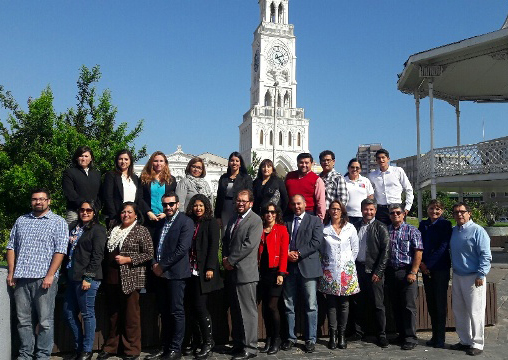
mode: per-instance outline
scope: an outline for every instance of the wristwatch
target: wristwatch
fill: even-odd
[[[411,271],[408,273],[416,276],[418,274],[416,272],[412,271]]]

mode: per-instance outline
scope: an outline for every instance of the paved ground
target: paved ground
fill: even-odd
[[[399,346],[391,345],[385,349],[380,348],[371,342],[360,342],[348,343],[348,348],[344,350],[330,350],[326,348],[327,338],[319,339],[314,353],[308,354],[303,351],[300,342],[298,346],[287,352],[281,351],[275,355],[268,356],[260,353],[257,358],[273,360],[279,359],[284,360],[345,358],[350,359],[374,359],[378,360],[387,359],[428,359],[433,360],[456,359],[468,358],[464,351],[453,351],[449,349],[436,349],[426,346],[425,342],[430,339],[431,332],[418,332],[419,344],[413,351],[402,351]],[[501,248],[493,249],[493,258],[492,269],[488,277],[488,281],[497,283],[498,307],[498,324],[485,328],[486,342],[484,353],[476,358],[483,359],[508,359],[508,253],[504,253]],[[446,336],[447,347],[458,342],[458,338],[455,332],[448,332]],[[227,354],[213,353],[208,359],[224,360],[231,358]],[[51,358],[57,360],[61,358],[55,356]],[[189,355],[186,359],[192,359]],[[260,341],[259,346],[263,345]]]

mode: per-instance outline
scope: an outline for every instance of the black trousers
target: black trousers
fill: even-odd
[[[447,293],[450,276],[450,269],[440,270],[430,271],[430,275],[423,275],[423,280],[426,296],[427,305],[432,324],[432,338],[436,344],[444,344],[445,340],[445,333],[447,309]]]
[[[383,223],[388,226],[391,224],[391,220],[390,220],[388,207],[383,205],[379,205],[378,204],[375,218]]]
[[[197,346],[200,345],[204,331],[207,325],[207,318],[211,318],[207,308],[207,302],[208,294],[201,294],[201,286],[199,276],[192,276],[186,280],[185,297],[186,330],[185,337],[190,339],[192,334],[192,344]]]
[[[386,282],[392,305],[393,314],[399,338],[400,339],[406,342],[417,343],[416,328],[416,300],[418,287],[417,282],[409,283],[406,278],[406,277],[412,267],[409,266],[401,269],[396,269],[389,267],[386,270]]]
[[[386,315],[384,301],[384,287],[385,279],[384,275],[378,283],[372,283],[372,273],[365,273],[365,265],[356,261],[356,268],[358,276],[359,284],[361,291],[357,294],[353,295],[354,312],[355,316],[355,329],[356,333],[362,336],[366,335],[368,324],[372,321],[368,315],[374,313],[374,319],[376,327],[376,334],[378,338],[382,337],[386,337]]]
[[[328,313],[329,328],[335,331],[338,330],[341,332],[345,332],[348,320],[349,310],[349,296],[338,296],[326,294],[326,298]]]
[[[172,280],[164,278],[158,278],[157,297],[159,309],[161,316],[161,342],[165,351],[173,351],[180,352],[185,332],[184,294],[185,290],[186,279],[176,279]]]

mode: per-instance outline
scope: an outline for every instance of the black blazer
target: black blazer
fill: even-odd
[[[301,274],[305,278],[316,278],[323,275],[322,267],[319,257],[319,252],[324,237],[323,232],[324,228],[321,219],[316,216],[306,213],[300,223],[297,234],[296,243],[296,250],[300,253],[300,257],[297,263]],[[292,230],[294,219],[294,214],[285,218],[285,223],[289,234],[290,242],[291,244],[292,234]],[[291,264],[289,261],[287,265]]]
[[[103,198],[104,206],[103,213],[108,219],[116,219],[124,201],[124,193],[122,179],[121,175],[114,171],[106,173],[102,189],[103,191]],[[139,179],[134,173],[131,178],[136,187],[135,202],[139,206],[142,196],[142,190]]]
[[[262,179],[258,178],[254,180],[253,185],[254,201],[253,210],[259,215],[261,215],[261,209],[267,205],[268,203],[273,202],[280,207],[283,213],[285,212],[288,204],[288,197],[284,181],[276,176],[272,176],[266,183],[263,187],[262,183]]]
[[[103,279],[102,263],[107,239],[105,226],[99,224],[95,224],[88,228],[85,229],[74,250],[73,256],[74,260],[73,271],[73,278],[70,280],[78,281],[82,281],[84,277],[89,277],[95,280],[99,280]],[[73,221],[69,226],[69,231],[75,228],[79,221]]]
[[[199,276],[202,294],[211,292],[223,288],[223,282],[220,276],[219,267],[218,255],[220,236],[220,229],[216,219],[212,218],[201,222],[200,223],[196,238],[196,248]],[[206,280],[205,274],[207,270],[211,270],[215,273],[211,280]]]
[[[229,177],[227,172],[220,177],[218,184],[218,188],[217,192],[215,209],[214,214],[215,218],[221,218],[222,211],[224,203],[226,196]],[[253,190],[252,179],[249,174],[245,174],[239,173],[236,178],[233,184],[233,199],[235,199],[238,192],[246,189]]]
[[[152,260],[152,264],[158,263],[161,267],[163,271],[163,277],[174,280],[187,278],[191,276],[189,256],[189,251],[191,247],[194,230],[194,224],[192,220],[183,213],[181,211],[175,219],[171,227],[165,237],[161,252],[161,259],[157,262],[157,253],[161,235],[162,229],[166,221],[160,221],[157,225],[154,238],[154,260]]]
[[[70,167],[63,172],[62,184],[64,195],[67,201],[67,209],[76,211],[81,202],[87,200],[91,200],[95,201],[98,208],[100,208],[101,202],[100,204],[101,175],[96,169],[89,169],[87,176],[84,170],[80,167]]]
[[[152,206],[151,205],[151,184],[149,183],[147,184],[143,184],[141,185],[142,191],[142,201],[140,204],[142,213],[145,214],[151,211]],[[165,187],[165,193],[168,193],[176,190],[177,183],[175,177],[171,175],[171,180],[172,178],[171,184],[166,184]]]

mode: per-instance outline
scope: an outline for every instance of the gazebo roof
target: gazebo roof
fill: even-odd
[[[428,88],[425,83],[432,77],[434,86],[434,97],[450,102],[461,101],[493,102],[508,101],[508,18],[500,30],[470,38],[411,55],[404,65],[404,70],[399,76],[397,85],[399,90],[408,94],[414,94],[415,90],[419,88],[420,98],[428,96]]]

